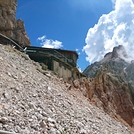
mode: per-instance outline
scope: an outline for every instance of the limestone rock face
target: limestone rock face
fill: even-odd
[[[90,99],[91,103],[102,109],[111,116],[121,121],[122,119],[132,127],[133,126],[134,114],[132,99],[130,93],[130,91],[127,85],[119,82],[116,78],[111,75],[104,72],[105,73],[101,73],[95,78],[90,79],[92,78],[86,79],[88,78],[82,78],[82,79],[77,81],[77,87],[76,85],[76,81],[73,86],[78,88],[76,89],[80,89],[81,91],[84,95],[85,96]]]
[[[89,66],[88,66],[84,72],[84,74],[88,76],[89,78],[87,79],[85,78],[83,83],[83,80],[79,80],[79,87],[85,96],[89,98],[90,99],[92,103],[101,108],[106,112],[112,116],[120,120],[122,120],[126,122],[132,127],[134,127],[134,83],[134,65],[133,60],[131,63],[127,63],[126,61],[121,58],[122,56],[126,56],[125,49],[121,46],[113,48],[113,51],[105,55],[104,59]],[[121,57],[120,57],[120,55],[121,53]]]
[[[19,43],[27,46],[30,45],[30,41],[27,35],[25,30],[24,23],[22,20],[16,20],[16,14],[17,0],[0,0],[0,23],[1,21],[0,26],[0,33],[1,33],[7,36],[8,37],[13,39],[19,42]]]

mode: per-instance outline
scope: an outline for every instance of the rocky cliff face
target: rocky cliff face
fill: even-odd
[[[20,20],[16,20],[16,14],[17,0],[0,0],[0,23],[1,21],[0,26],[0,33],[1,33],[7,36],[8,37],[13,39],[17,41],[21,44],[23,44],[27,46],[30,45],[30,41],[27,35],[24,27],[24,23],[23,21],[19,19]]]
[[[112,116],[120,120],[127,122],[132,128],[134,125],[134,84],[133,86],[134,80],[134,65],[133,61],[130,63],[128,63],[123,59],[120,57],[127,57],[125,50],[123,46],[119,46],[114,48],[113,51],[105,55],[104,59],[99,62],[97,62],[87,67],[83,73],[89,77],[87,80],[87,78],[83,78],[80,80],[76,80],[74,83],[74,87],[80,89],[86,97],[88,97],[92,103],[101,108],[106,112]]]

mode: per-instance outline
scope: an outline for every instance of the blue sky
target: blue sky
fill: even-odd
[[[75,50],[79,53],[78,66],[83,70],[91,63],[99,59],[99,60],[103,57],[96,58],[99,53],[103,55],[111,49],[105,49],[105,51],[102,51],[105,47],[108,48],[107,46],[101,48],[97,43],[103,44],[107,41],[103,39],[104,35],[111,39],[114,35],[110,38],[111,37],[105,33],[107,33],[106,28],[108,23],[111,27],[115,25],[107,20],[112,20],[113,15],[109,15],[111,12],[116,11],[116,8],[124,8],[126,4],[119,7],[120,3],[117,3],[116,0],[41,0],[28,0],[30,1],[22,0],[18,0],[18,4],[16,18],[22,19],[25,23],[26,31],[30,39],[32,46],[51,46],[63,49],[71,50]],[[122,3],[129,2],[127,9],[133,4],[132,0],[123,0]],[[106,24],[101,25],[104,20]],[[95,46],[92,50],[88,48],[93,48],[90,46]],[[98,31],[104,31],[103,34]],[[118,1],[122,2],[121,0],[117,0]],[[119,23],[119,25],[122,24],[124,23]],[[119,14],[119,12],[114,12],[117,13]],[[126,9],[124,9],[124,13],[125,11]]]

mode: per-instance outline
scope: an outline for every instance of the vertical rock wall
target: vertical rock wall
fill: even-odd
[[[101,108],[107,113],[111,116],[118,119],[120,121],[122,121],[122,119],[128,124],[132,127],[134,127],[134,110],[133,108],[134,106],[132,102],[131,94],[130,94],[128,86],[125,84],[121,83],[115,78],[105,73],[101,73],[95,78],[82,78],[79,80],[75,80],[73,83],[74,88],[76,88],[82,91],[83,95],[90,99],[90,102],[100,108]]]
[[[0,33],[1,33],[7,36],[8,37],[18,41],[21,44],[28,46],[30,45],[30,41],[27,35],[25,30],[24,23],[23,21],[19,19],[20,20],[16,20],[16,14],[17,0],[0,0]]]

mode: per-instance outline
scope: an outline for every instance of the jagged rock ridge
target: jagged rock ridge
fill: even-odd
[[[86,81],[84,85],[85,89],[84,93],[91,101],[93,103],[97,106],[103,108],[105,112],[106,112],[112,116],[121,120],[123,119],[126,122],[132,127],[134,126],[134,83],[134,65],[133,60],[130,64],[124,60],[127,56],[125,50],[123,46],[120,46],[113,48],[113,51],[105,55],[103,59],[99,62],[96,62],[87,67],[83,73],[90,79],[86,80],[84,81]]]
[[[23,21],[19,19],[20,20],[16,20],[16,14],[17,0],[0,0],[0,23],[1,21],[0,26],[0,33],[1,33],[7,36],[8,37],[13,39],[17,41],[21,44],[28,46],[30,45],[30,41],[27,35],[24,27],[24,23]]]

